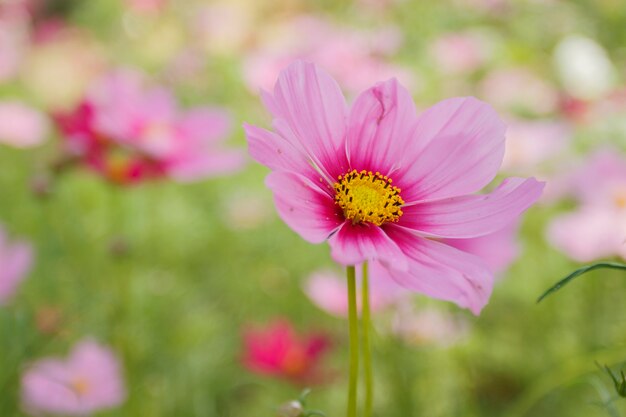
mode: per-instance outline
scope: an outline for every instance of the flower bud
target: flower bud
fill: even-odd
[[[302,404],[298,401],[294,400],[281,405],[278,409],[277,417],[299,417],[303,415],[304,410]]]

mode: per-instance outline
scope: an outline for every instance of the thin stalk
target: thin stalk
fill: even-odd
[[[350,343],[349,348],[350,354],[348,402],[347,409],[347,417],[356,417],[357,409],[357,387],[359,360],[358,356],[359,352],[358,339],[358,325],[356,301],[356,291],[355,266],[347,266],[348,297],[349,317],[349,333]]]
[[[369,332],[371,325],[370,302],[369,291],[368,268],[368,263],[364,261],[362,269],[362,309],[361,313],[362,325],[362,345],[364,360],[365,394],[365,398],[364,417],[371,417],[373,402],[373,389],[372,366],[370,342]]]

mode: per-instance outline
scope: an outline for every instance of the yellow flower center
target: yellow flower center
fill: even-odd
[[[623,209],[626,208],[626,190],[619,190],[614,193],[613,197],[615,206],[619,209]]]
[[[90,389],[90,385],[88,381],[85,379],[81,377],[76,377],[75,379],[71,381],[70,386],[70,387],[78,396],[82,396],[88,393]]]
[[[404,203],[400,195],[401,190],[391,184],[393,180],[377,172],[353,170],[345,175],[340,175],[334,186],[336,192],[335,201],[343,211],[345,218],[351,220],[353,224],[362,223],[371,223],[379,226],[387,222],[397,222],[403,213],[401,207]]]

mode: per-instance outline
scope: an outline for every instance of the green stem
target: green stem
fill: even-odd
[[[365,392],[365,408],[364,417],[370,417],[372,412],[373,398],[373,389],[372,366],[370,342],[369,332],[371,325],[370,302],[369,291],[368,268],[368,263],[364,261],[362,269],[362,310],[361,314],[362,324],[362,344],[364,360]]]
[[[350,343],[349,347],[350,353],[349,386],[347,412],[347,417],[356,417],[357,405],[357,385],[359,360],[358,355],[359,351],[358,342],[358,330],[356,300],[356,291],[355,266],[347,266],[348,295],[349,315],[349,333]]]

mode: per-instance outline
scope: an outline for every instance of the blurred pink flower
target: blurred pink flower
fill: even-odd
[[[536,172],[540,169],[540,165],[562,154],[567,148],[573,133],[571,126],[565,122],[554,120],[516,120],[509,122],[506,135],[507,145],[502,166],[502,171],[519,174],[523,173]]]
[[[430,51],[435,61],[438,70],[448,74],[462,74],[469,73],[478,69],[490,58],[492,46],[488,39],[482,34],[474,32],[459,32],[446,34],[438,38],[431,44]]]
[[[488,74],[479,86],[481,98],[504,110],[515,112],[529,112],[535,114],[547,114],[556,111],[559,105],[559,97],[555,88],[546,80],[540,78],[529,70],[524,68],[497,69]]]
[[[324,354],[328,351],[330,344],[329,338],[321,334],[311,334],[298,336],[289,320],[279,319],[260,329],[248,328],[244,330],[244,349],[242,361],[244,366],[250,371],[254,373],[282,378],[298,384],[307,384],[320,382],[324,375],[320,372],[320,363]]]
[[[330,270],[321,270],[313,273],[308,277],[304,285],[304,291],[311,301],[321,309],[332,315],[343,317],[347,317],[348,307],[347,301],[348,297],[346,277]],[[374,262],[369,265],[368,273],[370,277],[370,308],[373,313],[382,310],[408,295],[408,291],[395,282],[385,268],[379,262]],[[357,281],[357,310],[361,311],[361,265],[356,267]]]
[[[10,242],[6,233],[2,227],[0,227],[0,306],[6,304],[15,292],[20,282],[24,279],[31,268],[33,261],[33,251],[31,245],[23,241]]]
[[[400,285],[435,298],[451,301],[478,314],[487,302],[493,286],[493,273],[481,259],[440,241],[447,238],[463,239],[483,236],[496,232],[512,222],[539,198],[543,185],[534,179],[508,178],[490,194],[474,194],[494,179],[504,153],[504,125],[491,107],[473,98],[457,98],[446,100],[430,108],[418,118],[411,95],[394,79],[376,85],[359,96],[350,111],[338,86],[330,76],[313,65],[298,61],[282,72],[272,94],[264,92],[263,100],[274,117],[275,133],[250,125],[245,126],[250,152],[255,159],[272,170],[265,182],[273,192],[277,209],[281,218],[307,241],[318,244],[328,239],[334,260],[344,265],[354,265],[367,261],[380,261]]]
[[[25,411],[34,415],[47,414],[81,416],[90,415],[102,410],[117,407],[125,401],[126,395],[119,362],[113,353],[107,348],[92,340],[88,339],[76,344],[67,360],[52,358],[39,360],[28,367],[22,378],[22,400]]]
[[[569,192],[579,203],[578,209],[556,217],[549,226],[547,231],[548,239],[554,246],[576,261],[587,262],[613,256],[619,256],[626,260],[626,159],[624,155],[612,150],[603,150],[592,155],[586,163],[569,175],[566,186]]]
[[[301,16],[280,26],[271,33],[274,37],[261,44],[259,48],[248,55],[244,63],[243,76],[250,90],[255,93],[262,89],[266,90],[270,89],[282,69],[297,58],[310,61],[324,68],[344,86],[351,93],[358,93],[375,82],[396,76],[403,84],[414,88],[418,82],[416,73],[388,62],[401,45],[402,41],[401,33],[393,27],[368,32],[336,26],[327,21],[311,16]],[[291,33],[300,33],[296,38]]]
[[[36,146],[44,142],[49,132],[49,122],[45,115],[35,109],[17,101],[0,101],[0,142],[9,145],[19,148],[24,148]]]
[[[206,177],[234,172],[244,166],[243,154],[238,150],[225,149],[222,144],[230,129],[230,118],[225,109],[198,107],[184,111],[178,108],[173,94],[165,88],[147,86],[140,74],[129,71],[118,71],[110,74],[94,86],[81,105],[70,114],[58,116],[57,121],[65,137],[70,151],[84,157],[89,165],[111,180],[122,183],[130,183],[155,177],[166,176],[179,181],[191,181]]]

